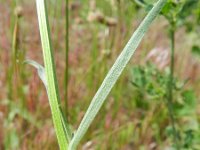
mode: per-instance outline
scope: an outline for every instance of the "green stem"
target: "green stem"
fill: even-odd
[[[42,46],[43,52],[43,56],[45,67],[45,72],[47,83],[47,91],[51,110],[52,114],[53,122],[55,128],[56,134],[58,140],[59,146],[61,150],[66,150],[68,146],[68,144],[70,137],[69,138],[70,134],[67,130],[68,130],[68,126],[65,122],[64,117],[62,113],[60,102],[60,95],[59,95],[57,79],[55,69],[55,65],[54,60],[52,47],[50,33],[48,17],[45,0],[36,0],[36,2],[38,17],[40,33]]]
[[[17,26],[16,27],[17,23],[17,19],[15,15],[14,16],[14,11],[16,7],[16,5],[17,5],[15,1],[14,1],[11,6],[12,10],[12,14],[13,14],[11,18],[11,28],[10,26],[12,37],[12,45],[11,60],[11,64],[9,68],[8,69],[8,80],[7,78],[8,84],[8,96],[9,100],[12,100],[14,96],[13,91],[13,76],[15,65],[15,59],[16,43],[16,31],[15,33]]]
[[[68,0],[66,0],[66,9],[65,7],[66,11],[65,10],[66,15],[65,13],[66,19],[65,17],[66,21],[66,27],[65,25],[66,29],[65,28],[66,32],[66,49],[65,64],[65,75],[64,79],[65,77],[64,81],[65,79],[64,84],[64,89],[65,91],[64,100],[65,98],[64,102],[65,108],[64,106],[65,110],[65,113],[67,117],[68,115],[68,88],[69,72],[68,70],[69,68],[68,56],[69,50],[69,28],[68,30],[69,26],[69,15],[68,4]]]
[[[175,54],[174,56],[175,52],[175,27],[174,23],[171,23],[170,37],[171,47],[170,64],[170,72],[168,84],[168,92],[167,103],[167,107],[169,112],[169,116],[171,121],[173,131],[174,141],[176,145],[177,150],[181,149],[180,148],[179,141],[179,137],[178,132],[175,125],[176,122],[174,117],[173,106],[173,98],[174,82],[174,62]]]

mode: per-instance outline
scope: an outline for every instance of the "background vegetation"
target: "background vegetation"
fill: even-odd
[[[125,149],[147,150],[174,149],[179,145],[183,149],[200,150],[200,139],[199,97],[200,79],[198,75],[200,71],[200,2],[196,0],[185,0],[177,1],[169,0],[159,17],[155,20],[131,62],[125,70],[112,91],[103,107],[87,133],[79,148],[84,150],[89,149]],[[79,124],[93,96],[116,58],[138,25],[152,6],[154,1],[143,4],[130,0],[69,0],[69,64],[68,89],[66,90],[65,70],[66,64],[66,6],[65,1],[48,0],[48,11],[56,64],[56,68],[63,107],[68,115],[68,119],[75,130]],[[57,149],[58,145],[53,127],[49,105],[45,89],[38,76],[36,70],[23,63],[25,59],[32,59],[42,64],[42,53],[39,35],[38,23],[36,14],[35,1],[18,0],[14,2],[10,0],[0,0],[0,123],[1,132],[0,137],[0,149]],[[172,30],[174,34],[174,69],[173,80],[169,86],[169,78],[171,71],[171,58]],[[168,100],[169,89],[172,89],[173,98]]]

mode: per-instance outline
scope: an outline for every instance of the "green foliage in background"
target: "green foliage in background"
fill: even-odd
[[[134,104],[135,109],[140,109],[143,111],[145,116],[145,110],[149,110],[152,106],[152,105],[156,105],[158,107],[162,106],[163,101],[161,100],[166,99],[167,94],[166,87],[168,80],[169,73],[168,69],[161,71],[156,68],[156,66],[151,63],[146,64],[148,65],[141,66],[137,66],[133,67],[132,72],[132,80],[131,82],[134,87],[134,98],[132,98],[136,100]],[[198,122],[198,118],[196,110],[197,100],[194,91],[185,88],[186,81],[181,81],[176,78],[175,81],[175,85],[173,106],[174,116],[176,118],[178,126],[177,130],[179,131],[179,136],[181,145],[181,149],[197,149],[200,147],[200,143],[198,139],[199,138],[200,128]],[[156,112],[160,114],[153,114],[160,117],[155,119],[155,123],[163,124],[169,116],[165,114],[167,107]],[[166,123],[163,129],[162,135],[163,133],[167,137],[173,137],[173,131],[170,123]],[[185,123],[181,122],[185,119]],[[171,146],[176,148],[173,145]],[[156,135],[159,136],[161,135]]]

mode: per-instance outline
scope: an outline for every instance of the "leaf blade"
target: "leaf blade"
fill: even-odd
[[[76,149],[77,146],[80,141],[85,134],[104,102],[117,80],[127,64],[141,41],[144,35],[152,22],[159,13],[166,2],[168,0],[159,0],[156,4],[147,15],[143,21],[137,29],[133,34],[131,38],[117,59],[105,78],[99,89],[92,100],[89,107],[80,124],[77,131],[71,141],[69,145],[69,149],[72,150]]]

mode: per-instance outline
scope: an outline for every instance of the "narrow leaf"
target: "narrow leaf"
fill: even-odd
[[[78,128],[78,129],[69,145],[69,149],[72,150],[76,149],[77,146],[80,141],[85,134],[95,117],[99,111],[106,98],[119,77],[135,51],[142,39],[145,33],[149,27],[152,22],[159,13],[166,2],[168,0],[159,0],[156,4],[147,15],[143,21],[134,33],[129,41],[121,53],[112,67],[108,73],[99,89],[92,100],[90,105],[85,115]]]

